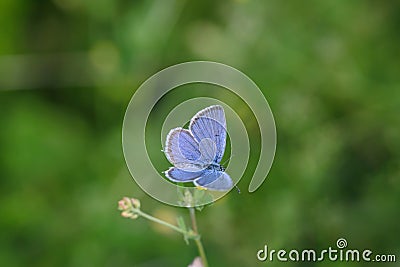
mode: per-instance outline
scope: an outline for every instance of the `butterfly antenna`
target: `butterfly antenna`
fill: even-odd
[[[233,156],[233,154],[231,154],[229,158],[222,163],[221,165],[225,165],[228,161],[230,161]]]
[[[237,190],[238,194],[241,194],[241,192],[238,186],[235,185],[235,187]]]

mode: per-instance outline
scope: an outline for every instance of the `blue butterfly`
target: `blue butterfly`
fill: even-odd
[[[193,182],[196,186],[207,189],[219,191],[225,191],[231,189],[233,185],[232,180],[220,164],[222,158],[225,150],[226,140],[226,122],[223,108],[219,105],[213,105],[200,111],[191,119],[188,130],[180,127],[172,129],[167,136],[164,151],[168,161],[175,166],[164,172],[166,177],[173,182]]]

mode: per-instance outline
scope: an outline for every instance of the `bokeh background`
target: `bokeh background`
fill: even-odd
[[[232,192],[222,200],[206,208],[198,214],[199,226],[211,266],[364,266],[364,263],[298,263],[258,262],[255,253],[265,245],[275,249],[334,248],[338,237],[347,238],[349,248],[370,249],[375,253],[395,254],[400,261],[400,77],[400,5],[398,1],[258,1],[252,0],[194,1],[60,0],[46,1],[0,0],[0,266],[187,266],[198,253],[194,244],[186,245],[181,236],[140,219],[133,221],[122,218],[116,208],[117,201],[124,195],[140,198],[144,210],[173,223],[177,215],[187,216],[187,210],[163,205],[144,194],[133,181],[124,162],[121,144],[121,128],[125,109],[136,88],[155,72],[173,64],[194,60],[212,60],[230,65],[244,72],[257,83],[268,100],[276,119],[278,142],[275,160],[266,182],[253,194],[246,193],[256,159],[252,157],[248,171],[239,184],[243,194]],[[253,148],[260,144],[255,124],[248,123]],[[190,96],[183,91],[176,91],[173,103]],[[165,113],[170,101],[165,100],[154,112]],[[162,163],[168,165],[160,152]]]

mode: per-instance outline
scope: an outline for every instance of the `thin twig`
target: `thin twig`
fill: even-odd
[[[191,221],[192,223],[192,227],[195,235],[196,235],[200,238],[195,239],[196,244],[198,248],[199,253],[202,260],[203,267],[208,267],[208,263],[203,245],[202,246],[201,238],[198,232],[197,223],[196,219],[195,208],[191,207],[189,209]]]
[[[189,207],[191,221],[192,223],[192,227],[193,231],[197,234],[198,232],[197,223],[195,211],[195,208],[191,207],[190,209]]]
[[[193,233],[186,231],[176,226],[159,219],[150,215],[139,210],[135,211],[141,216],[149,220],[160,224],[170,228],[185,235],[187,235],[195,240],[199,239],[200,237],[198,234],[198,233],[193,232]]]

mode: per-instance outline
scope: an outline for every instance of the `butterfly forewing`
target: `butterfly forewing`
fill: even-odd
[[[218,105],[214,105],[209,107],[208,107],[200,111],[193,116],[192,120],[196,119],[194,118],[204,117],[213,119],[220,123],[225,129],[226,127],[226,123],[224,110],[223,110],[222,106]]]
[[[192,118],[189,128],[192,134],[195,139],[200,145],[200,150],[202,154],[208,157],[212,157],[212,161],[218,163],[220,162],[223,156],[225,148],[226,142],[226,124],[224,112],[221,106],[216,105],[205,109],[199,112]]]
[[[189,130],[183,129],[179,127],[171,130],[166,139],[166,143],[164,151],[168,160],[175,166],[181,169],[186,170],[193,171],[203,169],[205,164],[201,160],[201,153],[199,149],[199,145],[190,132]]]

